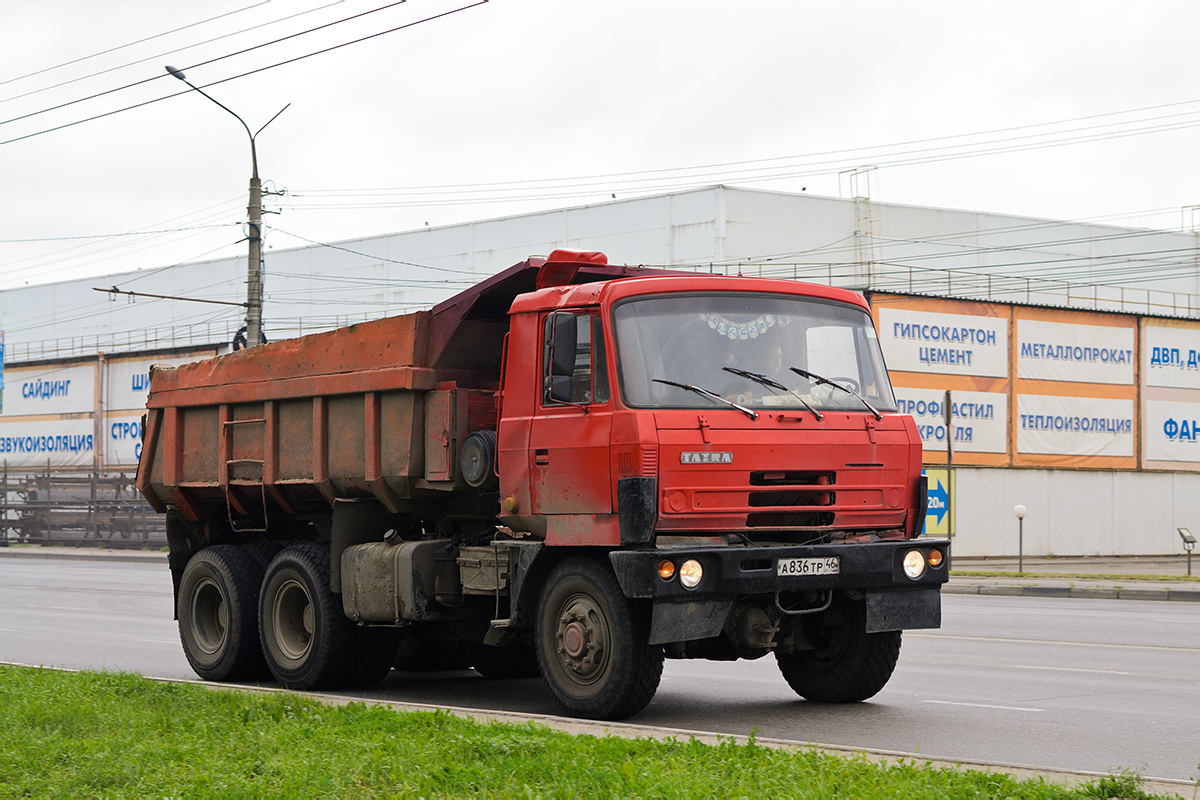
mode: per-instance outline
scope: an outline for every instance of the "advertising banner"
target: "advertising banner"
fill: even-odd
[[[1017,396],[1017,449],[1019,453],[1078,456],[1130,457],[1134,455],[1134,425],[1135,403],[1133,399],[1115,399],[1022,394]]]
[[[879,338],[890,370],[945,375],[963,375],[1003,377],[1008,376],[1008,319],[971,315],[935,313],[885,307],[879,310]]]
[[[1057,381],[1133,385],[1135,378],[1135,332],[1134,328],[1064,323],[1019,318],[1016,324],[1017,376],[1022,378]]]
[[[142,414],[122,416],[109,415],[104,421],[104,462],[107,467],[126,467],[135,468],[140,457],[142,448]]]
[[[110,410],[137,410],[144,409],[149,389],[149,373],[151,364],[175,366],[197,360],[204,356],[192,355],[179,357],[165,357],[133,360],[115,359],[106,362],[106,407]]]
[[[1146,407],[1145,447],[1147,460],[1154,461],[1191,462],[1200,464],[1200,403],[1162,400],[1147,400]]]
[[[950,435],[955,452],[978,452],[1007,453],[1008,406],[1006,393],[958,391],[951,392],[952,431]],[[941,391],[903,387],[894,387],[899,410],[914,417],[926,451],[945,451],[947,447],[947,432],[944,424],[945,392]]]
[[[1200,389],[1200,329],[1160,325],[1147,323],[1144,327],[1144,336],[1142,345],[1144,382],[1147,386],[1192,389]]]
[[[84,419],[21,421],[0,421],[0,460],[6,461],[9,467],[44,467],[48,464],[52,467],[90,467],[93,463],[95,452],[93,421],[88,418]]]
[[[14,368],[7,372],[8,388],[3,409],[3,417],[74,413],[92,413],[95,403],[95,365],[90,363],[76,366],[47,366],[32,368]]]

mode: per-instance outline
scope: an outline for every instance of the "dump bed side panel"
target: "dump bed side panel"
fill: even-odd
[[[146,437],[138,477],[138,487],[157,509],[175,504],[189,520],[225,518],[264,522],[271,516],[309,513],[328,508],[335,498],[376,498],[393,510],[412,490],[413,481],[424,477],[424,395],[435,387],[436,373],[423,363],[429,315],[420,313],[361,324],[326,333],[280,342],[174,368],[155,369],[152,374]]]

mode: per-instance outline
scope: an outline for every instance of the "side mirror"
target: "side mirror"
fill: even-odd
[[[545,345],[545,364],[548,371],[546,378],[546,390],[548,399],[561,402],[571,402],[571,379],[575,366],[577,342],[577,316],[568,312],[553,312],[548,319],[546,329],[547,333]]]

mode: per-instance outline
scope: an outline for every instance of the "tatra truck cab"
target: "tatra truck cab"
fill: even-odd
[[[138,487],[166,519],[183,651],[199,676],[216,681],[274,680],[293,689],[369,687],[391,671],[471,666],[488,678],[541,676],[555,702],[568,715],[614,720],[642,711],[656,692],[665,658],[752,659],[773,655],[785,680],[801,696],[819,702],[855,702],[874,696],[893,674],[904,629],[937,627],[950,557],[948,540],[920,538],[926,505],[920,439],[912,418],[898,412],[868,308],[860,294],[790,281],[653,271],[608,265],[603,254],[561,250],[517,265],[430,310],[280,342],[174,368],[153,369]]]

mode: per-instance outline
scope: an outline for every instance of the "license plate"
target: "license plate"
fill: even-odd
[[[824,557],[786,558],[778,560],[777,575],[782,576],[803,576],[836,575],[840,570],[840,558],[837,556]]]

